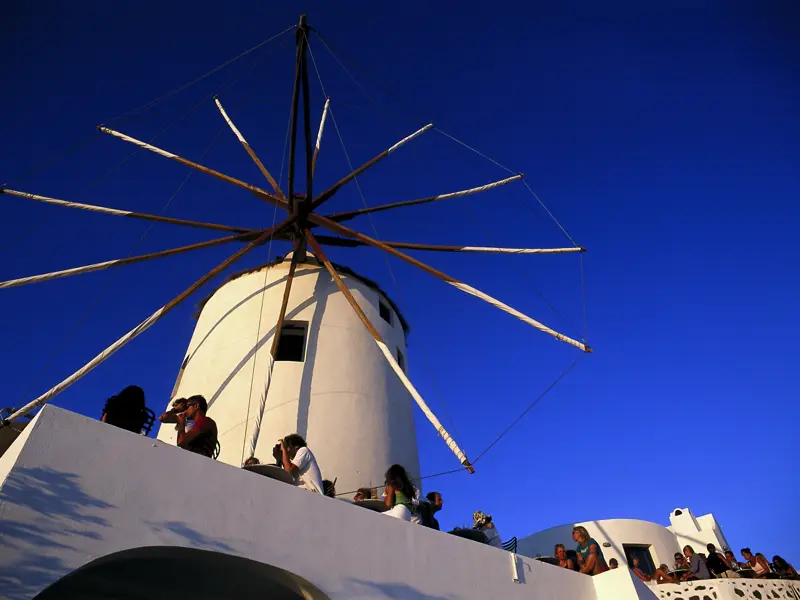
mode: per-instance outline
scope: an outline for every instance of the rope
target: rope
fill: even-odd
[[[142,111],[153,107],[167,99],[185,90],[220,70],[235,62],[270,42],[295,29],[295,25],[291,25],[279,33],[259,43],[247,50],[212,69],[204,74],[177,88],[155,99],[150,101],[131,111],[129,111],[111,120],[109,123],[113,123]]]
[[[261,397],[253,434],[250,443],[250,455],[254,456],[266,405],[268,391],[270,386],[274,367],[274,357],[270,354],[270,358],[265,389]],[[261,329],[261,324],[266,290],[262,291],[258,325],[256,336],[256,352],[254,353],[245,424],[245,433],[247,428],[252,400],[252,393],[256,364],[258,339]],[[285,164],[291,123],[291,102],[285,137],[281,165],[279,173],[278,188],[281,189],[283,172]],[[267,252],[267,262],[271,262],[271,250],[274,236],[270,236]],[[269,271],[266,267],[262,288],[266,288]],[[244,464],[244,451],[246,439],[246,434],[243,438],[241,461]],[[273,208],[273,221],[272,225],[274,228],[277,212],[277,203]]]
[[[461,438],[446,402],[437,381],[432,368],[422,347],[419,350],[427,370],[429,373],[438,397],[444,409],[444,414],[453,433],[452,437],[455,442],[460,446],[459,438]],[[354,170],[342,136],[331,107],[329,111],[336,132],[351,172]],[[400,292],[399,286],[388,257],[384,253],[383,257],[386,264],[392,280],[394,291],[402,302],[402,296]],[[328,97],[309,42],[308,49],[324,96]],[[363,205],[365,208],[369,208],[357,176],[354,181]],[[371,213],[367,213],[371,227],[377,239],[381,239]],[[374,102],[362,87],[363,91],[374,104]],[[327,46],[323,39],[323,44]]]

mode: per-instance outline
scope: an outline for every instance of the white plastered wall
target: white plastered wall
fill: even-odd
[[[262,462],[272,462],[271,450],[278,438],[296,432],[303,436],[316,457],[325,478],[338,478],[337,491],[382,485],[384,472],[393,462],[403,464],[414,478],[420,474],[414,424],[413,401],[326,270],[309,255],[309,262],[297,266],[285,319],[308,323],[304,362],[276,362],[266,398],[266,404],[255,454]],[[267,386],[269,353],[286,283],[289,260],[277,265],[248,273],[221,286],[205,304],[190,343],[174,397],[203,394],[209,402],[209,416],[217,422],[221,449],[219,460],[238,467],[250,454],[250,445],[262,396]],[[361,307],[379,331],[396,357],[398,348],[408,360],[403,328],[393,308],[389,324],[379,316],[380,292],[358,278],[343,273],[343,278]],[[174,444],[176,436],[174,425],[163,425],[158,432],[158,439]]]

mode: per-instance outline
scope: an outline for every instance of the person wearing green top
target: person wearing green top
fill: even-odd
[[[577,550],[578,563],[580,567],[580,572],[585,574],[596,575],[609,570],[599,545],[594,539],[590,537],[585,527],[576,525],[573,529],[573,539],[578,543]]]
[[[385,475],[385,491],[384,502],[387,509],[383,514],[406,521],[410,521],[411,517],[411,501],[414,496],[414,488],[406,471],[400,464],[394,464],[387,471]]]

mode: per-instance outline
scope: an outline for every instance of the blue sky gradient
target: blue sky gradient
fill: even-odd
[[[597,351],[580,362],[549,395],[478,462],[476,475],[454,474],[425,482],[445,496],[442,527],[467,524],[474,509],[492,513],[503,537],[521,536],[565,522],[620,517],[666,522],[675,507],[716,515],[732,545],[800,561],[793,533],[798,523],[797,301],[799,263],[795,246],[800,182],[799,10],[794,2],[638,3],[403,3],[402,7],[309,2],[297,7],[249,3],[5,3],[0,16],[0,42],[4,79],[0,103],[0,179],[13,188],[84,202],[243,226],[270,225],[274,211],[245,192],[196,173],[166,205],[188,173],[185,168],[93,131],[101,122],[154,143],[260,186],[260,176],[206,97],[221,86],[220,99],[270,170],[280,172],[293,69],[293,36],[285,36],[146,111],[114,120],[295,23],[301,10],[347,60],[350,77],[316,38],[311,47],[349,155],[356,166],[429,121],[514,171],[518,170],[587,253],[584,260],[589,342]],[[411,323],[408,363],[413,381],[471,456],[477,455],[581,353],[399,261],[369,249],[331,249],[331,257],[381,282]],[[61,380],[236,249],[226,246],[136,266],[2,291],[0,328],[4,405],[20,405]],[[214,234],[50,207],[5,196],[0,201],[0,261],[3,280],[215,238]],[[382,239],[448,244],[553,247],[566,242],[523,185],[513,184],[487,194],[376,215],[373,224]],[[570,335],[584,335],[579,261],[575,255],[516,257],[420,254],[416,256]],[[188,302],[54,401],[65,408],[98,417],[105,398],[128,384],[142,385],[156,410],[166,403],[193,327],[194,302]],[[428,132],[359,179],[367,203],[373,205],[462,189],[502,178],[506,171],[436,132]],[[418,435],[424,474],[446,471],[458,463],[419,414]],[[327,127],[315,185],[325,188],[349,170],[334,129]],[[360,208],[363,201],[352,183],[327,204],[332,211]],[[244,269],[288,250],[278,242],[240,261]],[[88,136],[88,142],[39,172],[24,174]],[[312,100],[321,111],[324,95],[312,69]],[[370,235],[373,225],[364,217],[352,224]]]

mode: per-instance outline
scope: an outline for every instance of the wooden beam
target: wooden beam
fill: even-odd
[[[439,245],[386,241],[381,240],[382,243],[390,247],[426,251],[476,253],[515,254],[529,255],[542,254],[555,254],[585,252],[586,248],[578,247],[556,248],[516,248],[473,246]],[[342,247],[361,247],[369,244],[354,239],[322,235],[317,235],[316,238],[321,244]]]
[[[314,211],[322,204],[328,200],[344,185],[407,143],[433,127],[432,123],[421,128],[371,159],[340,180],[323,192],[316,198],[312,202],[310,211]]]
[[[314,173],[319,152],[320,151],[321,141],[330,103],[330,97],[327,97],[325,103],[316,140],[314,152],[312,160],[312,174]]]
[[[156,215],[127,210],[106,207],[63,200],[4,188],[0,188],[0,193],[54,205],[85,210],[105,214],[165,223],[204,229],[238,233],[253,233],[259,231],[250,229],[204,222],[200,222]]]
[[[5,421],[12,422],[42,405],[80,379],[110,357],[117,351],[142,333],[162,318],[204,284],[247,253],[268,240],[273,233],[293,224],[295,217],[291,216],[279,224],[263,231],[258,238],[225,260],[148,317],[138,325],[109,346],[78,370],[50,389],[9,416]]]
[[[234,124],[224,109],[219,99],[214,96],[214,100],[223,118],[253,161],[270,184],[273,189],[279,198],[286,201],[286,197],[279,187],[278,184],[255,153],[238,128]]]
[[[578,348],[587,353],[593,351],[588,345],[558,332],[550,328],[508,305],[471,286],[456,279],[406,254],[381,242],[320,215],[310,214],[309,220],[334,232],[358,240],[374,247],[379,248],[424,271],[444,281],[450,285],[466,293],[476,297],[514,316],[537,329],[563,342]]]
[[[425,415],[445,441],[448,446],[456,455],[461,463],[470,473],[474,473],[474,469],[464,453],[446,430],[421,396],[400,366],[379,332],[371,322],[353,296],[349,289],[324,253],[321,247],[311,232],[306,228],[304,235],[312,251],[317,259],[321,261],[348,302],[356,313],[359,319],[368,331],[383,355],[395,373],[409,392]]]
[[[244,189],[249,191],[257,197],[272,204],[289,211],[289,207],[287,202],[269,193],[262,189],[197,163],[181,157],[175,154],[114,130],[108,128],[100,125],[98,129],[103,132],[175,161]]]
[[[64,277],[88,273],[159,258],[162,258],[195,250],[211,247],[235,241],[252,241],[258,237],[260,232],[235,235],[152,253],[120,259],[116,259],[53,272],[19,278],[0,282],[0,289],[15,287],[23,285],[42,282]]]
[[[335,213],[327,216],[332,220],[339,222],[349,220],[363,214],[369,214],[402,207],[427,203],[470,195],[489,190],[512,182],[523,178],[523,175],[519,174],[508,178],[480,186],[455,192],[448,193],[431,196],[418,199],[398,202],[345,212]]]

